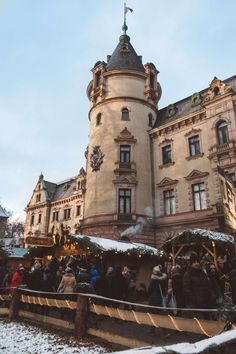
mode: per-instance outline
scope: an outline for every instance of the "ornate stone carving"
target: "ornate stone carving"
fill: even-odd
[[[102,152],[100,148],[101,147],[97,145],[93,147],[93,150],[91,154],[90,155],[90,166],[92,167],[92,171],[96,171],[100,170],[100,167],[103,162],[103,159],[105,155]]]
[[[193,94],[191,98],[192,106],[196,106],[200,104],[202,101],[202,97],[200,93],[198,92],[197,92]]]
[[[189,175],[184,178],[188,181],[191,181],[195,179],[197,179],[206,178],[209,174],[209,172],[202,172],[198,170],[194,169]]]
[[[176,105],[172,104],[170,104],[167,108],[167,113],[168,117],[172,117],[173,116],[177,113],[178,109]]]
[[[178,180],[174,180],[170,178],[166,177],[163,179],[162,180],[162,181],[157,184],[158,188],[163,188],[172,186],[177,184],[178,182]]]
[[[220,80],[216,77],[215,76],[211,83],[206,95],[204,98],[204,102],[207,102],[223,94],[227,93],[231,91],[231,88],[226,84],[222,81]]]
[[[131,143],[135,143],[137,141],[127,128],[126,126],[120,133],[120,135],[116,138],[114,139],[116,143],[117,142],[122,142],[127,141]]]

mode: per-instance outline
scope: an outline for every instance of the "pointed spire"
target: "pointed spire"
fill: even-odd
[[[42,171],[39,177],[39,181],[42,181],[44,178],[43,173]]]

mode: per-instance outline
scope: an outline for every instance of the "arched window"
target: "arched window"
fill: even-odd
[[[127,108],[123,108],[122,111],[122,115],[121,119],[124,121],[129,121],[129,110]]]
[[[98,113],[96,117],[96,124],[97,126],[101,124],[101,113]]]
[[[220,121],[217,125],[217,134],[218,144],[220,145],[228,142],[229,140],[228,129],[228,125],[226,121]]]
[[[148,116],[148,124],[151,128],[153,125],[153,115],[150,113]]]

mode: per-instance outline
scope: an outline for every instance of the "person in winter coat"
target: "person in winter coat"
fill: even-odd
[[[232,268],[232,269],[229,274],[230,283],[232,295],[232,300],[235,306],[236,304],[236,258],[233,258],[231,262]]]
[[[65,273],[62,277],[62,279],[59,286],[57,290],[58,293],[72,293],[76,291],[76,286],[77,286],[75,277],[72,272],[72,269],[68,267],[67,267],[65,271]]]
[[[210,282],[212,296],[212,300],[211,301],[214,309],[215,308],[223,301],[223,295],[221,290],[219,278],[219,274],[217,273],[215,265],[212,263],[209,265],[208,272],[207,272]]]
[[[23,274],[25,270],[26,269],[22,266],[17,270],[15,271],[12,277],[12,279],[10,285],[9,293],[12,294],[14,289],[15,288],[19,288],[21,285],[23,281]]]
[[[41,264],[37,262],[38,263],[35,263],[32,269],[33,269],[29,275],[29,288],[36,291],[42,291],[44,286],[43,285],[43,274],[41,268]]]
[[[184,294],[185,298],[186,306],[190,308],[205,309],[214,307],[212,303],[212,296],[210,280],[206,274],[201,268],[198,256],[195,252],[190,255],[190,266],[184,275],[183,282]],[[207,313],[199,312],[197,315],[202,318],[207,317]]]
[[[126,290],[126,284],[124,276],[122,275],[122,271],[121,267],[118,266],[113,269],[111,268],[109,274],[108,272],[106,276],[107,288],[107,297],[120,300],[124,299],[124,297]]]
[[[94,285],[95,287],[96,283],[100,277],[100,275],[96,267],[94,266],[92,266],[90,270],[90,275],[91,275],[90,279],[90,283],[93,287]]]
[[[152,272],[151,279],[148,290],[149,301],[149,305],[152,306],[157,306],[161,307],[165,306],[165,302],[164,302],[167,284],[167,274],[162,272],[162,267],[163,266],[159,265],[154,267]]]

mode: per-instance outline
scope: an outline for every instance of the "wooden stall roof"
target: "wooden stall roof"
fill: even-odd
[[[78,244],[81,248],[90,247],[94,250],[106,252],[110,252],[113,251],[119,253],[126,253],[126,252],[143,254],[149,255],[153,255],[160,256],[164,252],[156,248],[139,243],[128,242],[126,241],[113,240],[102,237],[89,236],[85,235],[73,235],[72,237]]]
[[[234,237],[230,235],[224,233],[213,231],[202,229],[189,229],[182,232],[168,240],[164,243],[163,248],[166,251],[171,251],[173,246],[187,244],[191,245],[192,244],[197,244],[201,245],[202,243],[207,244],[214,242],[215,242],[216,245],[226,247],[233,247],[234,245]]]

